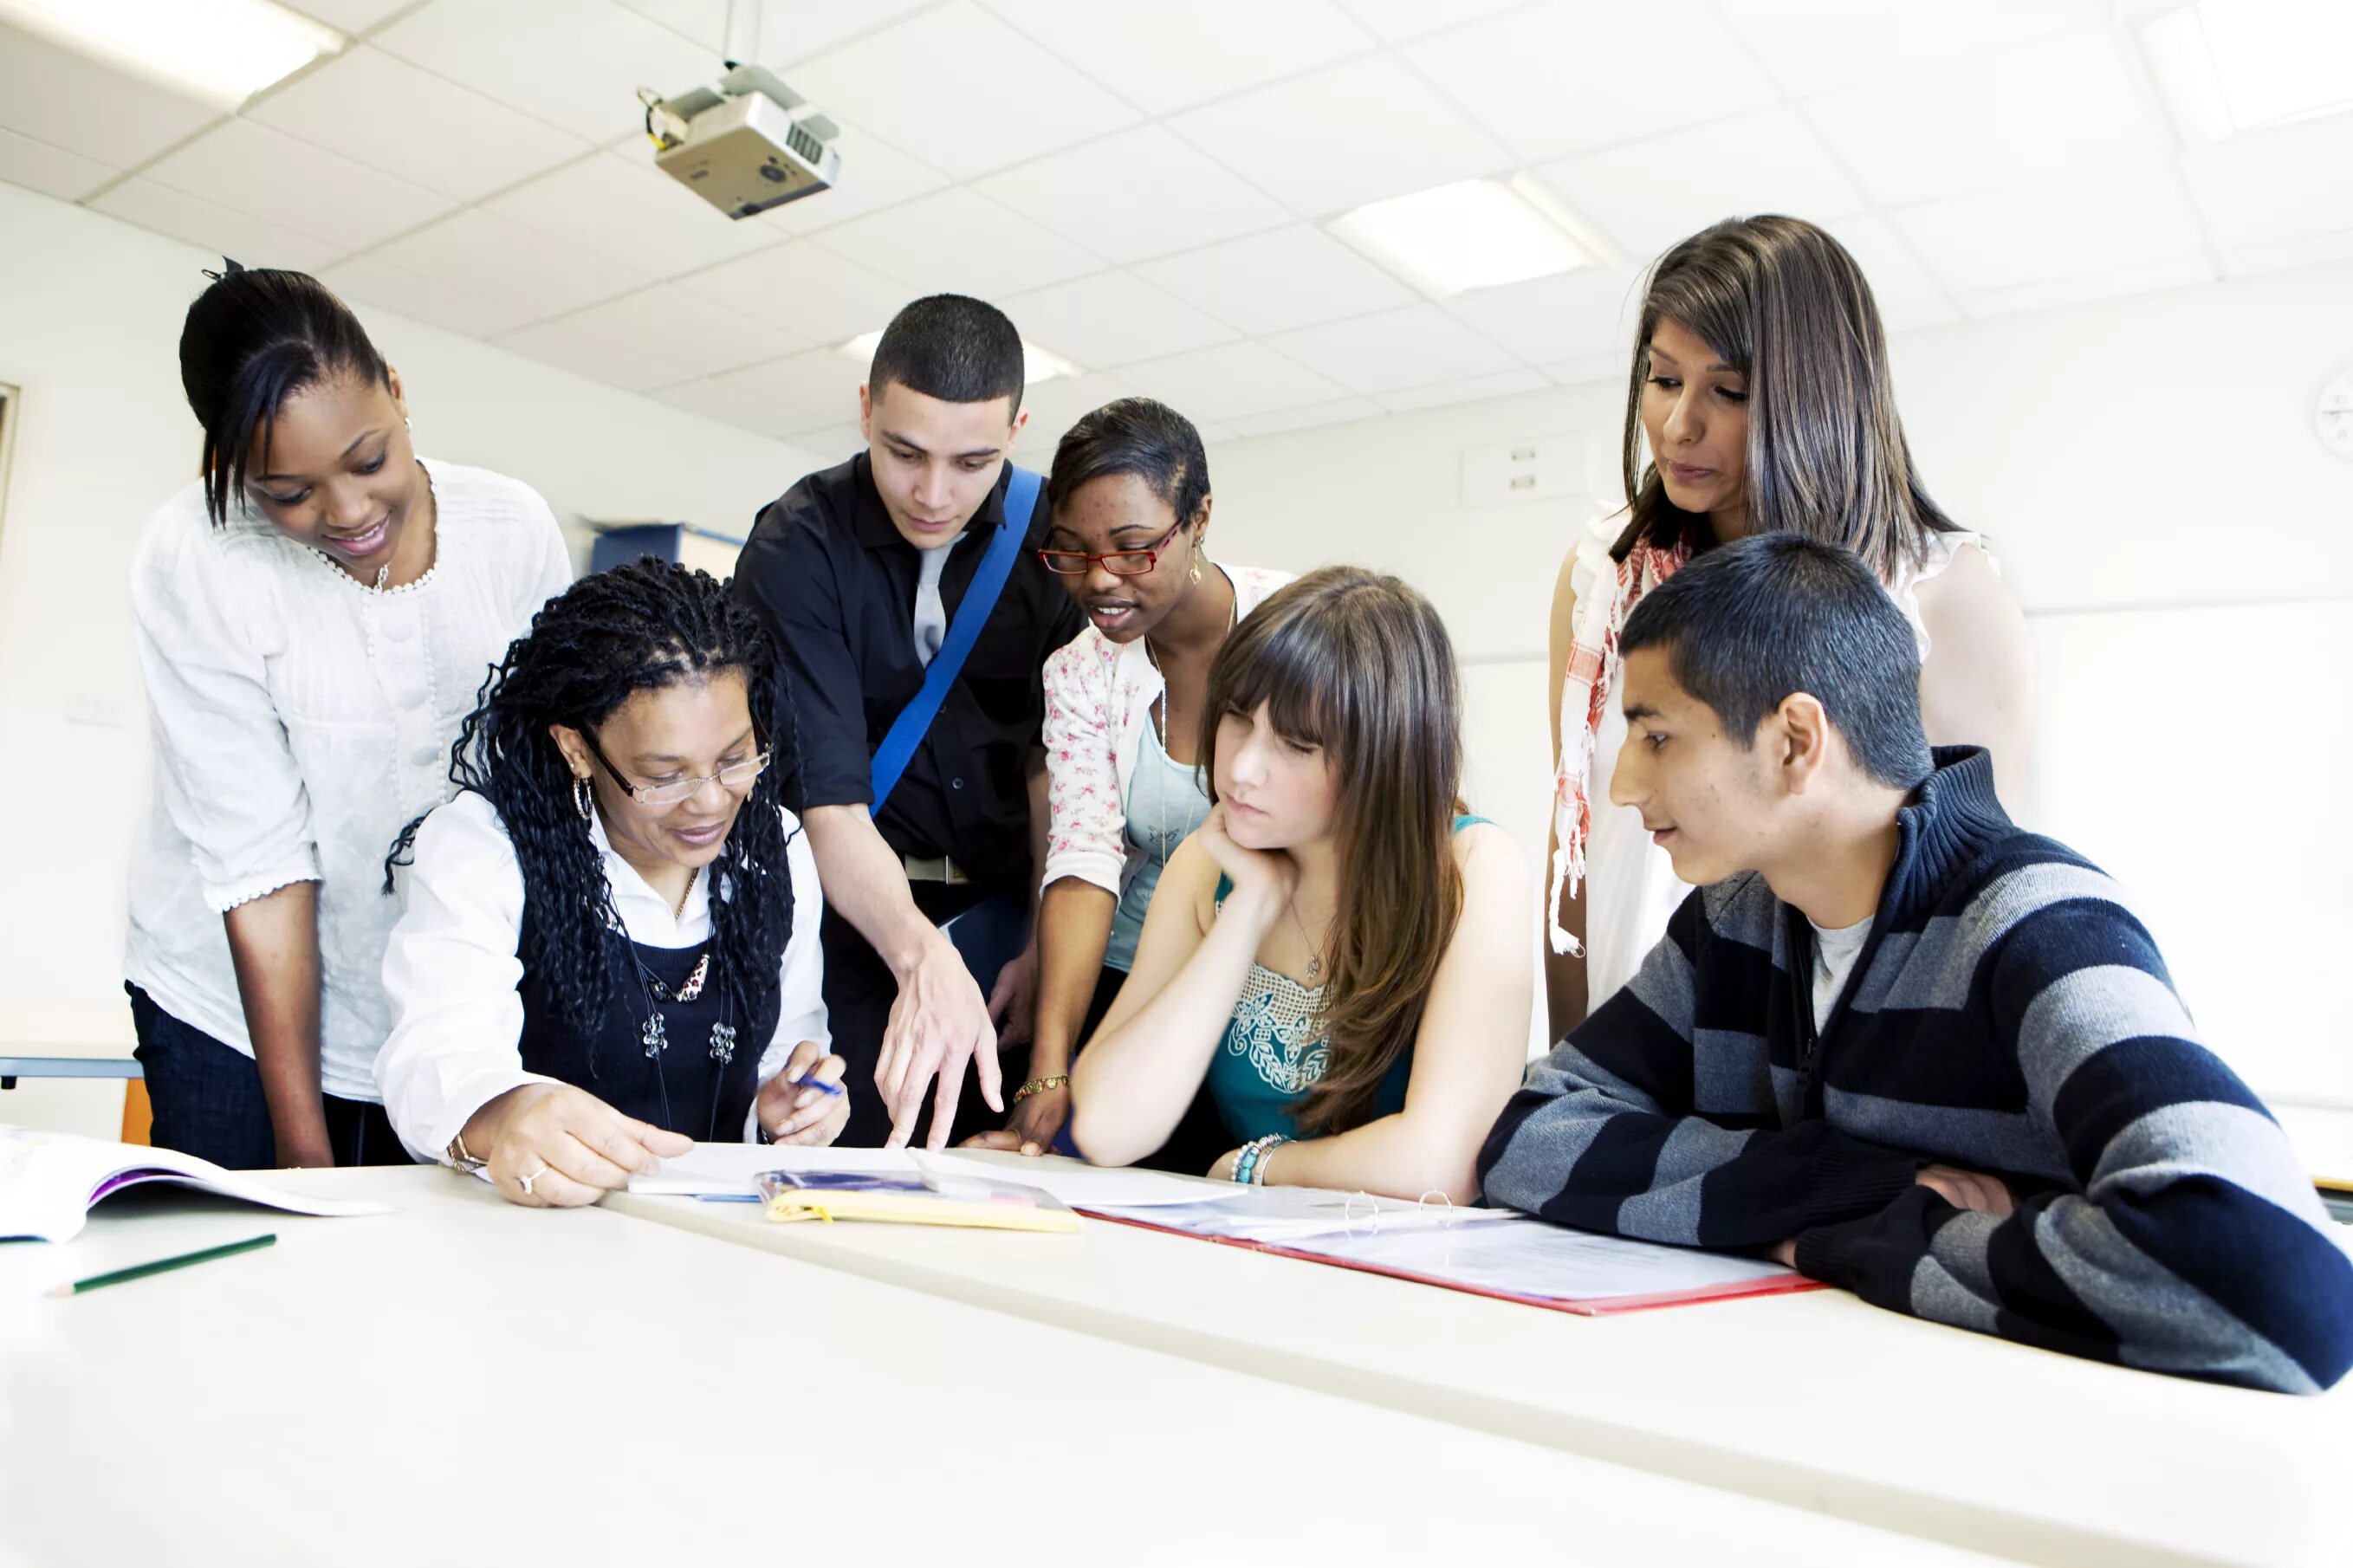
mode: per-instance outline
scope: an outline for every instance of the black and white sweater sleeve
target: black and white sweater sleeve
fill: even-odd
[[[1809,1229],[1876,1213],[1910,1187],[1926,1160],[1807,1120],[1783,1127],[1767,1039],[1756,1028],[1774,981],[1770,952],[1711,930],[1708,899],[1769,898],[1760,883],[1741,893],[1703,889],[1688,896],[1634,978],[1530,1069],[1484,1144],[1478,1167],[1486,1199],[1575,1227],[1658,1242],[1723,1248],[1775,1245]],[[1698,988],[1701,944],[1712,942],[1708,995]]]
[[[1980,970],[1979,995],[2000,1038],[2015,1049],[2034,1111],[2056,1135],[2081,1190],[2033,1194],[2004,1220],[1955,1208],[1928,1188],[1913,1187],[1871,1216],[1809,1230],[1798,1238],[1798,1268],[1883,1307],[2056,1350],[2154,1370],[2263,1389],[2313,1393],[2335,1384],[2353,1360],[2353,1268],[2285,1139],[2254,1095],[2200,1043],[2147,931],[2088,874],[2080,895],[2042,904],[2008,931]]]

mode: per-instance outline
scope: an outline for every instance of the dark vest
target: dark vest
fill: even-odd
[[[664,949],[633,942],[619,930],[607,930],[602,946],[613,991],[602,1025],[586,1037],[566,1027],[554,1004],[550,982],[528,964],[517,989],[524,1010],[520,1046],[523,1069],[584,1089],[624,1114],[701,1141],[739,1142],[756,1091],[758,1061],[775,1031],[780,1001],[773,998],[760,1017],[746,1020],[718,970],[719,957],[711,941],[691,949]],[[707,951],[712,965],[698,995],[689,1002],[676,999]],[[533,952],[531,916],[526,912],[520,952]],[[673,1000],[659,1000],[647,983],[649,976]]]

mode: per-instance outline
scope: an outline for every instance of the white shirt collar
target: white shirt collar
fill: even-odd
[[[707,940],[710,928],[708,889],[712,877],[708,867],[695,877],[681,910],[674,912],[671,902],[650,888],[641,874],[612,846],[600,813],[592,813],[588,825],[591,839],[601,854],[613,905],[631,940],[661,948],[690,947]]]

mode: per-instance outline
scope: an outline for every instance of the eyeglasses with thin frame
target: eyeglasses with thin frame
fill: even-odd
[[[715,782],[737,796],[746,794],[773,758],[772,751],[764,750],[750,758],[723,767],[712,774],[649,785],[633,784],[603,753],[592,732],[583,729],[580,732],[587,749],[627,795],[645,805],[667,805],[680,804],[699,793],[704,784]]]
[[[1147,547],[1096,553],[1083,552],[1040,549],[1034,553],[1047,571],[1062,575],[1084,575],[1095,563],[1101,562],[1112,574],[1121,576],[1143,575],[1151,572],[1170,539],[1185,525],[1179,521]]]

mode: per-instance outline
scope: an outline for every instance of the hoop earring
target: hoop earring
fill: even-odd
[[[573,782],[573,802],[578,815],[584,821],[590,820],[593,816],[593,797],[589,782],[586,777],[575,775]]]

